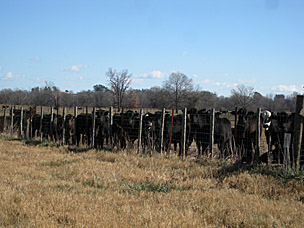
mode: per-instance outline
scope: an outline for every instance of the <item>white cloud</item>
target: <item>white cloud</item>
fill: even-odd
[[[134,78],[133,80],[132,78],[132,83],[134,83],[139,84],[143,82],[145,80],[142,78]]]
[[[182,53],[182,57],[183,56],[187,55],[187,51],[185,51]]]
[[[78,76],[80,77],[68,77],[67,80],[72,81],[79,81],[83,80],[83,76]]]
[[[85,65],[81,64],[79,65],[75,65],[68,67],[62,68],[62,71],[67,72],[77,72],[81,70],[82,69],[88,68],[88,65]]]
[[[30,58],[30,62],[35,63],[37,63],[41,61],[41,58],[37,56],[35,57]]]
[[[277,86],[273,86],[272,89],[273,91],[288,92],[301,92],[299,91],[303,92],[303,86],[291,85],[281,85]]]
[[[1,65],[0,68],[1,71],[3,69]]]
[[[12,72],[8,72],[7,74],[1,77],[2,82],[3,81],[8,80],[16,80],[20,78],[25,77],[17,74],[13,74]]]
[[[225,73],[224,76],[227,77],[231,76],[231,74],[227,73]]]
[[[200,77],[199,76],[195,74],[191,77],[196,78]]]
[[[142,78],[140,79],[145,78],[150,79],[155,78],[160,79],[165,77],[166,75],[166,74],[158,70],[154,71],[153,71],[149,73],[146,73],[140,76],[139,78]]]

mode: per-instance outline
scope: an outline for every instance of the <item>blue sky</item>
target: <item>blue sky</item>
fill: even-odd
[[[252,87],[263,95],[272,94],[292,94],[293,92],[304,93],[304,0],[298,0],[97,0],[0,0],[0,88],[23,89],[27,90],[37,86],[44,87],[45,81],[52,82],[62,90],[78,91],[92,89],[95,84],[109,85],[105,74],[109,67],[119,70],[127,69],[132,75],[131,87],[137,89],[161,86],[173,71],[179,71],[189,76],[200,89],[214,92],[219,95],[230,96],[232,89],[239,84]]]

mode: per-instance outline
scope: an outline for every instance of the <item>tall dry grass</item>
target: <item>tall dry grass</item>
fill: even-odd
[[[51,147],[26,145],[22,142],[0,137],[0,227],[7,227],[304,227],[304,186],[296,181],[290,181],[284,184],[276,178],[246,171],[228,171],[226,163],[215,161],[202,160],[198,162],[194,160],[182,161],[174,156],[166,158],[157,155],[151,156],[138,156],[131,151],[116,153],[83,149],[77,154],[67,147]]]

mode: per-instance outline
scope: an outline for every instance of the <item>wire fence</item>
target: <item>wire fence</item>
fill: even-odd
[[[283,163],[287,166],[299,166],[303,159],[304,148],[302,140],[303,124],[303,96],[298,96],[296,113],[272,113],[268,116],[258,108],[256,112],[248,112],[244,109],[237,109],[227,112],[221,112],[211,109],[211,110],[184,109],[177,113],[172,110],[129,110],[118,110],[113,108],[77,107],[68,108],[11,106],[2,105],[0,111],[0,131],[6,134],[14,135],[23,138],[55,142],[62,144],[91,147],[89,148],[119,150],[132,147],[139,153],[157,153],[166,154],[175,153],[184,158],[188,156],[203,157],[216,157],[222,159],[231,159],[250,163],[263,161],[268,162]]]

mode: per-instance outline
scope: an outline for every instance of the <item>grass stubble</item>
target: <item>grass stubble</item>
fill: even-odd
[[[286,183],[272,176],[248,171],[222,172],[223,168],[229,164],[213,160],[196,161],[192,160],[182,161],[174,156],[167,158],[156,155],[152,156],[138,156],[133,152],[129,153],[121,152],[117,153],[92,150],[82,153],[72,153],[65,147],[30,146],[18,141],[12,141],[0,136],[0,227],[7,227],[304,227],[304,185],[298,181],[292,179]]]

